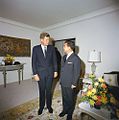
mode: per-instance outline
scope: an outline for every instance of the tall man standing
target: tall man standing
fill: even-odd
[[[72,116],[75,106],[76,90],[77,84],[78,86],[78,82],[80,75],[80,58],[73,52],[75,48],[75,46],[74,42],[70,41],[71,40],[66,40],[64,43],[64,52],[67,54],[63,56],[63,59],[61,65],[61,69],[60,80],[62,92],[63,109],[61,113],[60,112],[59,116],[62,117],[66,114],[67,114],[67,120],[72,120]]]
[[[33,47],[32,60],[32,67],[34,78],[34,80],[38,81],[39,89],[39,104],[40,102],[39,106],[38,115],[41,115],[43,111],[45,105],[45,101],[46,101],[46,105],[49,111],[49,113],[53,113],[52,104],[52,88],[53,78],[56,77],[57,77],[57,60],[56,56],[55,49],[52,45],[48,45],[49,43],[50,35],[48,33],[44,32],[40,34],[40,43],[42,44]]]

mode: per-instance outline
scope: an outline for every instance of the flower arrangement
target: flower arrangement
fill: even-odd
[[[12,64],[15,59],[14,57],[9,54],[5,54],[7,55],[3,58],[3,60],[5,63],[5,65],[9,65]]]
[[[104,77],[101,77],[97,79],[96,80],[96,76],[94,74],[90,74],[89,77],[90,81],[91,79],[92,84],[89,84],[85,87],[84,85],[82,92],[81,102],[85,102],[84,101],[89,103],[91,107],[93,107],[97,109],[105,108],[111,111],[111,114],[116,115],[113,117],[119,118],[119,108],[117,108],[117,101],[114,96],[110,93],[109,88],[110,86],[106,84],[106,83],[103,78]],[[112,112],[116,111],[115,112],[115,113]],[[119,103],[118,104],[119,106]]]

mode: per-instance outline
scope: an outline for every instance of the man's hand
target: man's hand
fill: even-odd
[[[76,86],[72,85],[71,87],[72,89],[76,88]]]
[[[39,74],[37,74],[33,76],[33,79],[36,81],[40,81],[40,79],[38,75]]]
[[[55,79],[58,75],[58,73],[56,72],[54,72],[54,77]]]

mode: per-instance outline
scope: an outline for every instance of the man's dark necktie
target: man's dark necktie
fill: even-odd
[[[44,55],[46,58],[47,48],[47,47],[44,47]]]
[[[66,61],[67,55],[65,55],[64,60],[65,63]]]

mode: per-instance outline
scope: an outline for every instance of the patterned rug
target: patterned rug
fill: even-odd
[[[62,118],[61,118],[58,116],[59,114],[62,110],[62,106],[61,91],[57,90],[54,93],[53,97],[52,106],[54,110],[53,114],[49,114],[49,113],[46,108],[44,110],[42,114],[43,115],[38,116],[37,113],[39,104],[38,102],[38,98],[34,100],[32,100],[28,102],[18,106],[2,113],[0,113],[0,120],[51,120],[49,119],[54,120],[66,120],[66,116],[65,116]],[[79,120],[78,111],[79,113],[78,103],[79,105],[79,99],[80,99],[78,96],[77,101],[77,102],[75,110],[73,116],[73,120]],[[84,114],[82,118],[84,120],[94,120],[93,118],[85,114]]]

